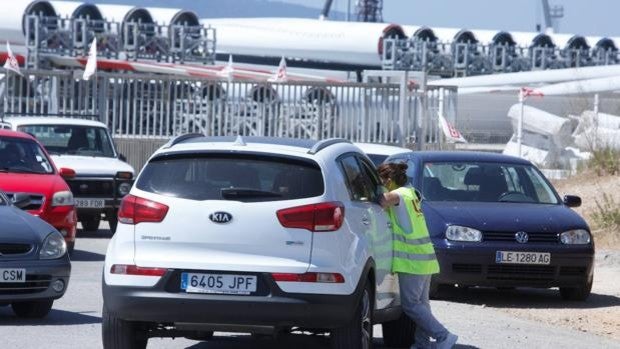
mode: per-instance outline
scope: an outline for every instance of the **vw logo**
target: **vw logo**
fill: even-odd
[[[218,211],[218,212],[211,213],[208,218],[215,223],[223,224],[226,223],[230,222],[232,220],[232,216],[230,213]]]
[[[516,241],[523,244],[523,243],[527,243],[529,239],[529,237],[527,233],[522,231],[520,231],[516,233],[515,236]]]

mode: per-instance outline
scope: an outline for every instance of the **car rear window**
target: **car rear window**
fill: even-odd
[[[196,200],[231,200],[248,202],[288,200],[313,197],[322,195],[324,191],[323,177],[319,165],[309,160],[249,154],[185,154],[155,158],[147,164],[138,179],[136,187],[142,190],[168,196]]]

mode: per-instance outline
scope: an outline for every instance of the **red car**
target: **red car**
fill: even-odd
[[[62,168],[58,171],[43,146],[33,137],[25,133],[0,129],[0,189],[7,193],[9,198],[13,200],[13,195],[17,193],[24,193],[30,196],[29,204],[22,208],[28,212],[43,219],[55,228],[64,236],[68,250],[72,251],[75,244],[77,219],[73,196],[68,185],[63,178],[70,178],[75,175],[75,170]]]

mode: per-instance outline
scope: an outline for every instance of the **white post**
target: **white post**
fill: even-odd
[[[522,144],[523,130],[524,108],[525,100],[524,91],[522,88],[519,93],[518,100],[520,104],[520,113],[518,121],[517,136],[518,152],[518,156],[522,158]]]
[[[596,150],[597,146],[598,131],[599,115],[599,106],[600,102],[598,93],[597,92],[594,96],[594,121],[593,119],[594,127],[594,136],[592,142],[593,149]]]
[[[439,88],[438,105],[438,113],[444,117],[446,117],[444,113],[445,110],[444,105],[444,95],[445,91],[444,88]],[[441,150],[444,142],[445,137],[442,137],[441,132],[437,132],[436,135],[436,139],[438,142],[440,146],[440,150]],[[441,125],[438,124],[439,127],[435,129],[437,130],[441,129]],[[438,119],[437,122],[439,123]]]

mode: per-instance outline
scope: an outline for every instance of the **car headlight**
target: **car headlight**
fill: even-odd
[[[118,187],[118,194],[121,196],[125,196],[129,193],[131,188],[131,184],[127,182],[122,182]]]
[[[582,229],[578,229],[574,230],[570,230],[560,234],[560,239],[563,244],[589,244],[591,241],[591,237],[590,233],[586,230]]]
[[[446,232],[446,238],[449,240],[455,241],[476,242],[480,242],[482,239],[482,234],[480,230],[462,226],[452,225],[447,227]]]
[[[64,256],[67,251],[67,247],[65,241],[63,237],[60,233],[56,232],[52,232],[47,236],[42,245],[39,255],[40,259],[55,259]]]
[[[54,194],[52,198],[52,202],[51,206],[69,206],[74,205],[74,200],[73,195],[71,191],[62,191],[54,193]]]

